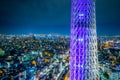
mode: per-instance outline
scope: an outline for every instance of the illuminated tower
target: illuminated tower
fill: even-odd
[[[72,4],[71,23],[71,33],[70,50],[70,80],[99,80],[98,67],[97,50],[97,42],[96,29],[96,25],[95,8],[95,0],[72,0]]]

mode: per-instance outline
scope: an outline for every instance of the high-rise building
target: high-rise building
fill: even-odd
[[[72,0],[71,21],[71,33],[70,50],[70,80],[99,80],[98,65],[97,48],[97,43],[96,28],[96,24],[95,7],[95,0]]]

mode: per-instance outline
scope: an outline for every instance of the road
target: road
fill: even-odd
[[[64,80],[69,80],[69,76],[70,72],[69,70],[65,76]]]
[[[62,67],[62,71],[59,73],[55,79],[56,80],[58,80],[62,78],[62,76],[66,70],[69,66],[68,62],[67,64],[66,62],[65,66]]]

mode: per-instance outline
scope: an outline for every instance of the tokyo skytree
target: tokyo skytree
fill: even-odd
[[[95,7],[95,0],[72,0],[71,9],[71,32],[70,49],[70,80],[99,80],[98,64],[97,49],[97,41],[96,28],[96,24]]]

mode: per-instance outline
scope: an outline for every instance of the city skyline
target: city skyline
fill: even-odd
[[[2,34],[6,33],[7,34],[19,34],[26,33],[24,34],[35,33],[45,33],[43,34],[55,33],[69,35],[70,33],[70,0],[57,0],[59,1],[54,0],[46,1],[48,0],[41,1],[43,0],[36,0],[32,1],[26,0],[27,1],[22,0],[20,1],[12,0],[6,1],[8,0],[1,0],[0,3],[0,29],[1,27],[0,32]],[[118,0],[116,0],[114,3],[114,0],[110,0],[108,5],[108,1],[101,0],[97,0],[96,3],[96,9],[97,27],[97,32],[98,36],[111,35],[120,35],[119,29],[120,29],[119,25],[120,25],[119,21],[120,15],[119,16],[120,12],[119,10],[120,4],[119,6],[120,1]]]

